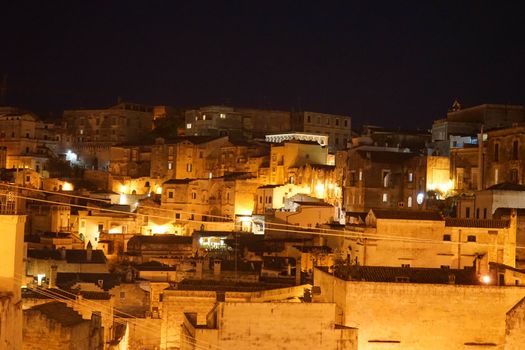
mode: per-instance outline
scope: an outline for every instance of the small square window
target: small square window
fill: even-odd
[[[443,237],[443,241],[451,241],[451,235],[449,234],[444,234]]]
[[[470,242],[476,242],[476,236],[474,235],[468,235],[467,237],[467,241]]]

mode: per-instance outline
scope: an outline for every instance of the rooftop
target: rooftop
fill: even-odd
[[[88,255],[87,250],[81,249],[61,250],[39,249],[29,249],[27,252],[27,258],[40,259],[65,260],[71,264],[106,264],[106,258],[102,250],[92,250],[91,260],[88,260]],[[65,259],[62,258],[62,254],[65,254]]]
[[[428,284],[449,284],[472,285],[476,285],[480,284],[476,275],[476,271],[472,268],[459,269],[439,268],[412,268],[376,266],[363,266],[353,265],[351,266],[342,266],[336,269],[335,275],[340,278],[350,281],[383,282],[396,282]]]
[[[67,327],[73,326],[84,322],[84,320],[79,313],[70,308],[63,302],[53,301],[55,302],[51,302],[35,306],[28,310],[29,312],[34,311],[39,312],[47,318],[58,322]]]
[[[496,190],[515,191],[525,191],[525,185],[516,184],[512,183],[504,182],[506,183],[501,183],[488,187],[487,190]]]
[[[487,219],[474,219],[452,218],[445,218],[445,226],[452,227],[464,227],[487,228],[505,228],[509,227],[509,220]]]
[[[369,211],[378,219],[389,219],[412,220],[416,220],[439,221],[443,221],[443,217],[439,211],[423,210],[396,209],[395,209],[382,209],[376,208]]]

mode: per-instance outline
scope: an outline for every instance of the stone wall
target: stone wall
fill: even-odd
[[[343,281],[317,269],[314,275],[314,285],[321,287],[320,301],[327,302],[334,301],[341,310],[342,323],[347,326],[359,328],[359,350],[390,349],[416,350],[423,349],[431,350],[446,349],[452,350],[488,346],[492,349],[504,349],[506,313],[525,296],[525,288],[515,287],[474,286],[371,282]]]

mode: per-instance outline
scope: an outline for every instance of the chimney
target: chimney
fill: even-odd
[[[200,279],[202,279],[203,273],[203,261],[202,259],[198,259],[197,261],[196,259],[196,269],[195,278]]]
[[[63,247],[59,249],[61,258],[62,260],[66,260],[66,249]]]
[[[88,244],[86,248],[86,260],[87,262],[91,262],[92,260],[92,247],[91,242],[88,242]]]
[[[50,268],[51,270],[49,280],[48,288],[56,288],[57,270],[57,266],[55,265],[51,265]]]
[[[215,260],[214,259],[213,272],[214,276],[218,277],[221,273],[221,260],[217,260],[219,259]]]

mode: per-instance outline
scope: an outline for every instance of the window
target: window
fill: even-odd
[[[407,207],[411,208],[412,206],[412,196],[409,196],[407,200]]]
[[[187,172],[192,172],[192,164],[190,163],[188,163],[186,168]]]
[[[270,203],[271,205],[272,201],[272,196],[269,196],[268,199],[268,203]]]
[[[307,123],[311,123],[311,117],[309,114],[307,117]]]
[[[172,168],[172,162],[168,162],[168,170],[171,170]]]
[[[98,229],[99,233],[101,231],[103,231],[104,225],[102,224],[98,224]]]
[[[175,217],[176,219],[180,219],[181,215],[180,213],[175,213]]]
[[[200,151],[199,154],[199,158],[201,158],[202,160],[203,156],[203,151]]]
[[[195,200],[197,196],[196,192],[192,192],[192,195],[191,196],[193,200]]]
[[[510,173],[511,177],[510,182],[515,184],[518,183],[518,169],[511,169],[511,175]]]
[[[483,211],[483,219],[487,219],[487,208],[484,208]]]
[[[339,119],[335,119],[335,125],[338,126],[339,126]]]
[[[382,177],[383,187],[389,187],[390,183],[390,170],[382,170]]]
[[[220,113],[220,119],[226,119],[226,114],[222,113]]]
[[[497,143],[495,144],[494,145],[494,161],[497,162],[499,161],[499,144]]]
[[[168,190],[168,197],[169,199],[173,199],[174,197],[174,191],[170,190],[169,192]]]
[[[451,234],[444,234],[443,237],[443,241],[451,241]]]
[[[476,219],[479,219],[480,217],[480,209],[478,208],[476,208]]]
[[[259,203],[262,204],[262,198],[264,197],[260,196],[259,197]]]
[[[187,129],[191,129],[192,127],[192,123],[187,123],[186,126]]]
[[[346,120],[344,120],[344,127],[347,127],[348,125],[348,121]]]
[[[411,182],[409,183],[413,182],[413,174],[414,173],[410,172],[408,174],[408,182]]]
[[[476,242],[476,236],[474,235],[468,235],[467,238],[467,242]]]
[[[401,267],[404,268],[410,268],[410,264],[401,264]]]
[[[330,125],[330,118],[326,118],[326,125]]]
[[[517,160],[519,156],[519,142],[520,141],[516,140],[514,142],[513,140],[512,154],[512,158],[513,160]]]
[[[206,115],[203,115],[202,118],[202,120],[206,120]]]
[[[120,299],[125,299],[125,292],[120,292]]]
[[[387,193],[383,193],[382,198],[382,200],[385,204],[388,200],[388,195]]]
[[[496,184],[500,183],[498,182],[499,178],[499,170],[500,169],[496,168],[494,170],[494,183]]]
[[[465,216],[466,218],[470,218],[470,207],[466,207],[468,208],[465,208]]]
[[[359,181],[362,181],[363,175],[363,174],[362,170],[359,170],[359,178],[358,176]]]
[[[30,182],[30,176],[26,176],[25,178],[26,182]]]

